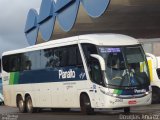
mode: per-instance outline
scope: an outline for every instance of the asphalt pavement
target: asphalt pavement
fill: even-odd
[[[18,109],[16,108],[4,106],[0,106],[0,120],[160,120],[160,105],[151,105],[147,106],[137,107],[132,107],[131,109],[131,113],[127,115],[123,113],[123,110],[110,110],[112,109],[101,110],[97,109],[94,115],[83,115],[80,111],[79,109],[71,109],[71,111],[69,112],[54,112],[49,109],[46,109],[42,110],[38,113],[31,113],[33,114],[25,113],[19,113]]]

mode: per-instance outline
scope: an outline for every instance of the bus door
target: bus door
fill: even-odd
[[[99,93],[101,89],[103,89],[104,82],[103,81],[103,76],[102,74],[100,65],[98,60],[94,58],[91,58],[90,65],[89,63],[90,71],[90,76],[91,80],[93,83],[92,90],[90,90],[90,93],[93,97],[92,96],[93,100],[91,101],[95,101],[98,108],[98,106],[102,106],[99,104],[104,102],[105,101],[101,101],[104,99],[100,97],[102,97]]]
[[[92,44],[84,43],[83,45],[82,43],[82,48],[84,53],[87,64],[88,70],[90,78],[93,84],[92,83],[92,87],[89,91],[89,92],[91,96],[92,101],[94,101],[97,103],[97,107],[99,102],[100,103],[99,101],[104,99],[99,97],[102,97],[98,95],[100,94],[98,94],[100,89],[103,85],[104,84],[103,81],[103,76],[101,70],[100,64],[98,60],[98,59],[91,57],[91,54],[98,54],[98,52],[96,46]]]

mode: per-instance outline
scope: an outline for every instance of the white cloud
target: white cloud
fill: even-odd
[[[25,47],[28,45],[27,41],[24,34],[24,29],[28,12],[30,8],[34,8],[37,9],[40,7],[41,1],[42,0],[0,0],[0,10],[1,14],[0,15],[0,56],[2,51],[3,51],[20,48]]]

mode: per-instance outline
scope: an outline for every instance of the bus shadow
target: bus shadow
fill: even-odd
[[[46,109],[42,109],[36,114],[40,113],[39,114],[41,113],[46,114],[61,115],[84,115],[79,109],[75,110],[74,108],[73,110],[71,109],[70,111],[56,110]],[[126,115],[133,115],[137,114],[138,115],[142,113],[136,112],[135,111],[128,114],[126,114],[122,111],[124,110],[95,110],[94,114],[91,115],[101,116],[105,116],[105,115],[109,116],[113,116]]]

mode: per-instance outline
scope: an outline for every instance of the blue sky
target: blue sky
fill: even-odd
[[[28,12],[30,8],[34,8],[38,10],[39,10],[40,4],[41,4],[41,0],[0,0],[0,56],[3,51],[11,50],[21,48],[28,46],[28,44],[24,33],[24,29],[27,16]]]

